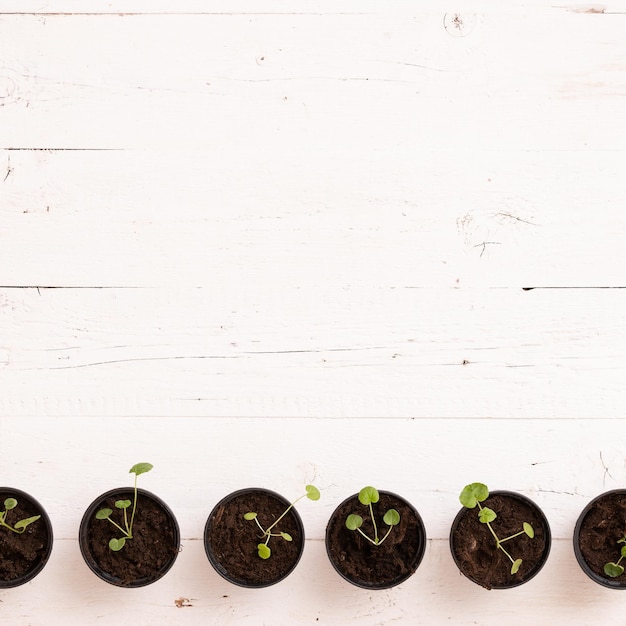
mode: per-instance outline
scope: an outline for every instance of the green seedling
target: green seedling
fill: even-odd
[[[626,557],[626,545],[623,545],[620,550],[620,555],[619,559],[615,562],[609,562],[604,565],[603,570],[606,575],[614,579],[624,573],[624,566],[620,565],[621,561]],[[616,543],[620,544],[626,544],[626,535]]]
[[[137,477],[140,475],[149,471],[154,467],[149,463],[139,463],[130,468],[129,473],[135,474],[134,485],[134,493],[132,502],[129,500],[121,500],[115,501],[114,506],[123,511],[123,526],[111,519],[113,512],[110,508],[103,508],[96,513],[96,518],[102,520],[107,520],[122,533],[122,537],[118,538],[112,538],[109,542],[109,547],[112,551],[116,552],[122,549],[127,541],[133,538],[133,524],[135,519],[137,507]],[[129,520],[128,511],[132,507],[132,511]]]
[[[358,532],[368,541],[377,546],[383,543],[392,531],[393,527],[399,524],[400,520],[400,516],[397,510],[393,509],[389,509],[383,516],[383,521],[388,527],[387,531],[382,538],[379,537],[378,530],[372,505],[377,503],[380,497],[378,490],[370,486],[366,486],[359,492],[358,497],[360,503],[369,508],[370,516],[372,523],[374,536],[373,538],[366,534],[361,528],[364,521],[360,515],[356,514],[350,514],[346,519],[345,525],[349,530]]]
[[[6,522],[8,511],[15,509],[19,502],[14,498],[7,498],[4,502],[4,511],[0,511],[0,526],[4,527],[17,534],[22,534],[29,525],[39,520],[41,516],[39,515],[34,516],[17,521],[12,525]]]
[[[486,524],[496,543],[496,547],[502,551],[512,563],[510,573],[514,574],[518,572],[523,562],[521,558],[514,559],[508,551],[504,548],[502,544],[519,536],[525,534],[530,538],[534,538],[534,530],[528,522],[523,522],[523,530],[502,539],[498,537],[491,524],[497,518],[497,514],[491,509],[480,504],[489,497],[489,491],[486,485],[479,483],[473,483],[464,487],[460,495],[459,499],[462,505],[467,508],[472,509],[478,506],[479,510],[478,517],[481,523]]]
[[[249,521],[254,520],[261,532],[261,539],[264,540],[257,545],[258,556],[262,559],[269,559],[271,555],[271,550],[268,544],[272,537],[281,537],[286,541],[292,541],[293,539],[289,533],[283,532],[271,532],[276,526],[294,506],[297,502],[305,497],[313,501],[319,500],[320,496],[319,490],[314,485],[306,485],[305,490],[307,492],[292,502],[282,514],[266,529],[262,525],[259,520],[257,512],[248,512],[244,514],[243,518]]]

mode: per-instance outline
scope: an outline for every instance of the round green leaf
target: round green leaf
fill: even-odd
[[[267,544],[261,543],[257,545],[258,554],[260,558],[265,560],[266,559],[270,558],[271,554],[271,549],[266,545]]]
[[[354,514],[350,514],[347,518],[345,524],[348,529],[353,531],[361,527],[363,523],[363,520],[361,516]]]
[[[360,490],[358,497],[360,503],[367,506],[372,503],[377,503],[379,500],[379,492],[373,486],[367,486]]]
[[[605,563],[603,570],[606,575],[613,578],[617,577],[624,573],[624,567],[613,562]]]
[[[489,492],[487,486],[481,483],[472,483],[465,486],[460,494],[459,499],[462,505],[467,508],[471,509],[475,508],[478,502],[482,502],[489,497]]]
[[[126,539],[122,537],[121,539],[114,538],[109,541],[109,548],[113,551],[117,551],[121,550],[124,546],[126,541]]]
[[[623,557],[626,557],[626,546],[623,546],[620,551],[620,555]]]
[[[7,498],[4,502],[4,506],[6,511],[13,509],[17,506],[18,503],[16,499],[12,498]]]
[[[495,520],[497,517],[496,513],[491,509],[487,507],[483,507],[480,511],[478,516],[481,523],[489,523]]]
[[[138,476],[149,471],[153,469],[153,465],[149,463],[136,463],[129,471],[129,473],[133,473]]]
[[[243,515],[244,519],[249,520],[247,521],[253,520],[257,517],[257,513],[255,512],[248,512]]]
[[[96,513],[96,518],[101,520],[106,519],[112,514],[112,510],[109,508],[105,508],[100,510]]]
[[[306,485],[305,490],[306,488],[306,494],[308,499],[315,501],[319,500],[320,498],[320,493],[318,488],[317,488],[313,485]]]
[[[389,509],[385,514],[383,518],[384,523],[389,526],[393,526],[397,525],[400,521],[400,516],[397,510],[393,509]]]
[[[283,539],[290,542],[293,540],[291,535],[285,532],[281,532],[280,534]]]
[[[527,536],[531,538],[531,539],[534,538],[535,534],[534,535],[534,530],[530,523],[524,522],[523,525],[523,529]]]
[[[115,501],[115,507],[119,509],[125,509],[130,507],[131,505],[131,501],[129,500],[117,500],[119,501]]]
[[[522,559],[518,559],[513,562],[510,572],[512,574],[513,574],[517,573],[522,563]]]

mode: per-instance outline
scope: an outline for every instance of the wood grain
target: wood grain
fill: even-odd
[[[51,562],[32,584],[0,593],[4,618],[13,624],[82,626],[114,621],[141,624],[460,624],[597,623],[620,615],[617,596],[587,580],[574,561],[571,538],[576,517],[592,496],[625,483],[623,445],[626,304],[624,200],[626,13],[620,3],[479,2],[458,9],[438,0],[417,8],[414,2],[158,1],[0,1],[0,482],[28,491],[44,503],[53,521],[56,541]],[[152,587],[123,593],[93,578],[81,561],[75,536],[83,510],[99,492],[128,483],[127,467],[145,459],[156,466],[143,485],[170,503],[181,525],[184,548],[170,574]],[[250,593],[222,581],[210,568],[201,544],[203,523],[216,500],[242,486],[263,485],[295,498],[307,481],[319,484],[322,501],[300,505],[308,545],[302,563],[283,585]],[[555,539],[546,570],[518,590],[488,593],[457,575],[446,540],[463,484],[476,480],[529,495],[546,511]],[[339,502],[367,483],[399,493],[418,506],[430,540],[422,566],[406,584],[371,595],[341,582],[326,559],[323,542],[326,521]]]

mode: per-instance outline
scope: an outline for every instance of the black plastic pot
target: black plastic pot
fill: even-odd
[[[246,488],[234,492],[221,499],[212,510],[206,522],[204,532],[204,545],[206,554],[211,565],[220,576],[231,583],[246,588],[262,588],[281,582],[293,571],[299,562],[303,552],[305,536],[303,523],[296,509],[292,508],[276,529],[290,534],[294,541],[288,542],[279,537],[272,537],[269,545],[272,551],[272,556],[266,560],[259,558],[256,545],[260,542],[261,532],[255,522],[243,518],[244,514],[255,510],[265,529],[289,507],[290,501],[273,491],[262,488]],[[267,505],[254,506],[258,499],[267,499]]]
[[[522,585],[536,576],[545,564],[549,555],[551,546],[551,533],[548,521],[542,510],[530,499],[519,493],[503,490],[491,491],[488,499],[483,502],[483,506],[489,506],[489,502],[493,497],[510,498],[528,507],[540,523],[540,527],[533,523],[535,538],[530,541],[541,540],[543,545],[535,563],[528,564],[528,558],[524,562],[523,567],[517,574],[511,575],[511,580],[498,585],[489,579],[471,575],[467,570],[465,564],[457,555],[455,537],[459,525],[469,517],[475,519],[477,531],[489,532],[485,525],[478,520],[478,508],[470,509],[463,507],[456,516],[452,525],[449,540],[450,548],[453,559],[460,572],[473,582],[487,589],[509,589]],[[493,554],[494,558],[501,556],[493,540]],[[520,521],[519,530],[523,529]],[[510,550],[515,551],[512,545]],[[497,530],[497,518],[495,524]]]
[[[98,557],[96,547],[89,537],[95,524],[107,529],[110,537],[119,536],[114,527],[106,520],[98,520],[95,516],[100,509],[107,507],[114,509],[110,500],[133,499],[133,489],[126,487],[114,489],[102,494],[91,503],[83,515],[79,530],[79,546],[85,563],[98,578],[112,585],[127,588],[134,588],[148,585],[162,578],[174,564],[180,549],[180,533],[177,521],[173,513],[166,503],[157,496],[143,489],[137,489],[138,505],[134,529],[139,526],[142,513],[142,501],[144,502],[143,513],[147,515],[146,509],[150,509],[158,523],[158,528],[167,530],[167,537],[158,544],[165,552],[165,556],[160,566],[156,570],[137,573],[131,576],[122,575],[118,572],[109,571]],[[133,549],[138,549],[139,544],[147,543],[144,554],[151,549],[149,532],[134,532],[135,538],[127,541],[125,546],[119,552],[111,553],[106,543],[98,542],[98,546],[105,545],[111,556],[117,559],[122,571],[125,562],[131,560]]]
[[[364,518],[369,517],[366,508],[358,501],[358,493],[346,498],[333,512],[326,527],[325,542],[327,555],[334,569],[344,580],[362,589],[375,590],[389,589],[402,583],[415,573],[422,560],[426,546],[426,531],[421,517],[413,505],[397,494],[386,491],[379,491],[380,500],[374,507],[379,533],[386,532],[387,528],[382,521],[382,517],[389,508],[394,508],[400,511],[400,523],[395,527],[385,541],[376,547],[355,531],[348,530],[345,525],[348,514],[357,513]]]
[[[626,489],[616,489],[602,493],[588,503],[581,513],[576,523],[573,538],[573,546],[576,559],[583,572],[596,583],[610,589],[626,589],[626,573],[614,579],[603,574],[603,562],[616,561],[619,557],[622,544],[616,543],[625,531],[626,517]],[[588,532],[594,535],[594,545],[598,550],[598,556],[604,556],[594,564],[592,560],[594,555],[587,553],[586,549],[581,548],[581,541]],[[595,526],[593,516],[597,516],[596,510],[605,507],[612,508],[616,506],[615,514],[602,515],[600,527]]]
[[[53,545],[53,532],[50,520],[45,510],[37,500],[25,492],[18,489],[6,487],[0,487],[0,505],[6,498],[15,498],[18,502],[18,507],[14,510],[15,520],[10,512],[9,523],[35,515],[41,515],[40,519],[28,526],[20,537],[28,540],[36,534],[41,534],[41,545],[36,548],[36,557],[32,562],[32,566],[22,574],[14,578],[0,579],[0,589],[13,588],[29,582],[40,573],[50,558]],[[2,542],[3,532],[12,533],[7,529],[0,528],[0,552],[9,559]],[[26,508],[30,514],[23,515]]]

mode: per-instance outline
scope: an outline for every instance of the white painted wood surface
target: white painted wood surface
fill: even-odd
[[[52,559],[40,576],[24,587],[0,592],[0,624],[86,626],[113,621],[149,626],[168,624],[506,624],[598,623],[620,614],[619,594],[596,586],[578,569],[570,543],[574,524],[584,505],[599,492],[625,484],[623,394],[626,367],[625,188],[626,14],[620,4],[477,3],[459,8],[437,0],[417,8],[413,2],[153,1],[0,1],[0,483],[28,490],[47,507],[56,536]],[[142,485],[170,503],[180,523],[184,547],[171,573],[151,587],[130,591],[110,587],[93,577],[81,560],[76,537],[82,511],[100,492],[127,482],[127,468],[144,459],[156,465]],[[323,488],[322,501],[299,506],[308,533],[305,556],[292,576],[276,587],[248,592],[228,584],[212,571],[201,547],[203,523],[217,499],[243,486],[266,486],[291,497],[309,480]],[[548,565],[534,580],[510,592],[486,592],[458,575],[446,539],[461,487],[474,479],[536,499],[551,521],[554,542]],[[342,583],[325,558],[324,523],[341,500],[368,483],[400,493],[419,507],[430,541],[419,572],[397,589],[371,594]],[[367,462],[354,462],[367,449]]]

